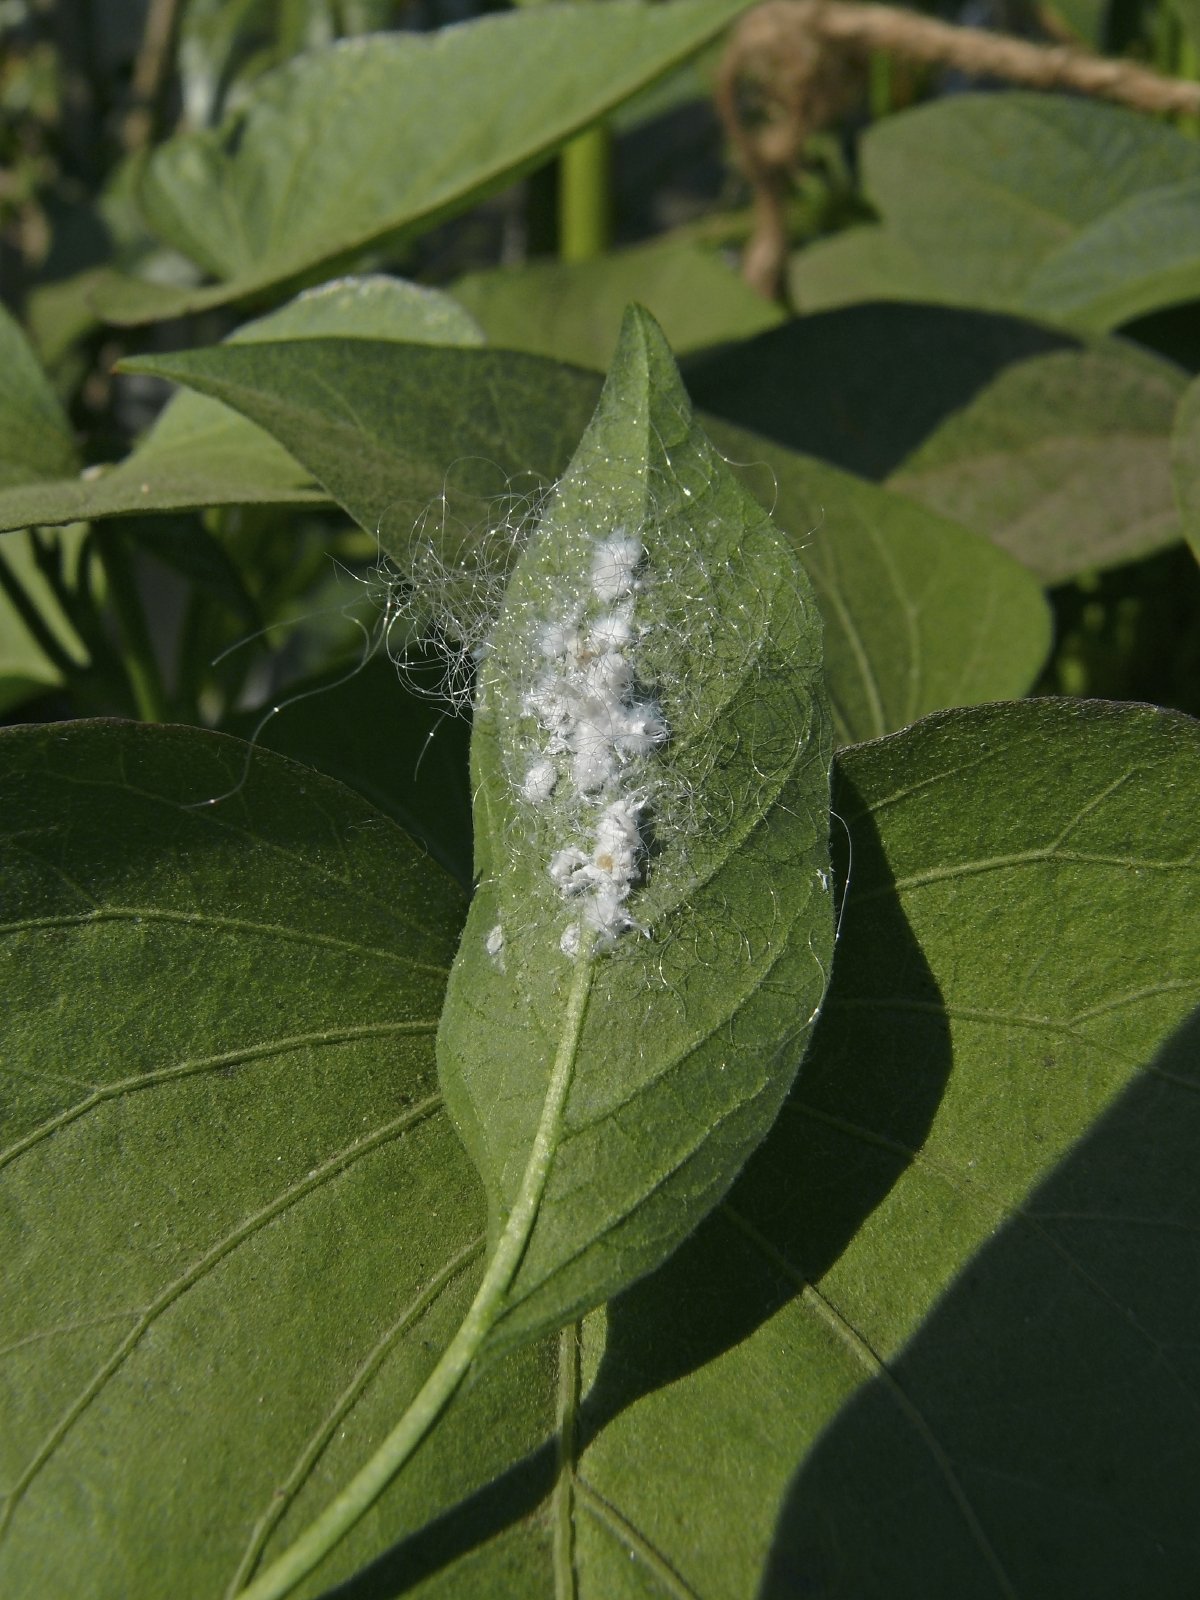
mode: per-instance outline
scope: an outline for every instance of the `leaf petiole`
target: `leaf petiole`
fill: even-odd
[[[520,1188],[475,1297],[457,1331],[416,1396],[380,1447],[336,1498],[278,1558],[239,1593],[237,1600],[282,1600],[323,1559],[366,1512],[415,1451],[456,1392],[499,1317],[526,1250],[539,1211],[557,1144],[560,1122],[572,1079],[592,986],[594,937],[583,941],[576,956],[559,1045],[548,1082],[545,1101]]]

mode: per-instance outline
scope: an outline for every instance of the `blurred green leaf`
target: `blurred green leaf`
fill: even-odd
[[[888,484],[930,508],[988,536],[1046,581],[1059,582],[1084,570],[1127,562],[1169,544],[1180,536],[1171,490],[1168,443],[1175,405],[1187,379],[1181,369],[1120,339],[1084,341],[1020,319],[934,305],[871,303],[803,317],[742,346],[691,362],[687,376],[697,403],[799,449]]]
[[[1141,313],[1200,293],[1200,255],[1188,200],[1200,179],[1200,146],[1169,126],[1135,112],[1091,100],[1013,92],[948,97],[873,124],[862,140],[863,186],[884,221],[803,249],[792,260],[789,283],[797,306],[810,311],[886,295],[1037,316],[1052,315],[1080,329],[1101,331]]]
[[[71,426],[20,325],[0,306],[0,503],[11,493],[39,495],[42,481],[76,471],[78,461]],[[61,684],[63,675],[59,666],[36,639],[8,592],[7,585],[14,585],[34,607],[48,631],[72,659],[81,659],[82,647],[45,576],[39,568],[30,542],[21,536],[0,541],[0,559],[5,569],[5,587],[0,588],[0,711],[7,710],[40,691]],[[84,532],[80,527],[58,536],[66,569],[75,569]],[[36,517],[19,519],[18,528],[34,525]]]
[[[209,288],[183,289],[113,275],[97,298],[102,313],[112,321],[137,323],[246,299],[352,257],[381,239],[425,229],[532,168],[545,155],[703,46],[741,10],[746,0],[676,0],[668,6],[614,0],[602,6],[566,5],[484,17],[432,34],[382,34],[343,41],[329,49],[304,55],[258,81],[247,101],[214,130],[177,136],[156,149],[145,174],[141,196],[151,225],[168,241],[219,281]]]
[[[524,266],[470,274],[456,281],[451,293],[478,319],[491,345],[528,351],[602,370],[607,367],[625,308],[632,300],[644,305],[661,324],[673,348],[678,354],[757,333],[782,321],[782,311],[753,292],[733,269],[711,251],[691,241],[667,238],[580,263],[536,261]]]
[[[1130,198],[1113,208],[1064,246],[1042,260],[1026,286],[1024,300],[1031,313],[1082,328],[1105,330],[1171,303],[1200,299],[1200,175],[1179,183],[1160,186]]]
[[[18,323],[0,305],[0,489],[73,473],[78,463],[71,426]]]

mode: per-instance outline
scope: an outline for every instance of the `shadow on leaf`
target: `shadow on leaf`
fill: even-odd
[[[853,866],[828,997],[796,1085],[769,1137],[749,1162],[723,1205],[660,1270],[609,1304],[605,1356],[581,1411],[584,1441],[643,1394],[680,1379],[743,1340],[808,1283],[826,1273],[905,1170],[924,1140],[943,1093],[951,1062],[949,1033],[938,988],[907,923],[874,822],[847,777],[835,785],[834,810],[848,819],[853,845]],[[839,881],[846,882],[845,844],[837,866]]]
[[[1078,340],[1015,317],[925,304],[872,302],[800,318],[726,351],[688,363],[684,373],[695,405],[784,445],[875,481],[886,478],[950,415],[963,407],[1007,366],[1054,351],[1079,348]]]
[[[1193,1012],[1122,1096],[966,1269],[888,1372],[869,1382],[834,1423],[796,1476],[779,1522],[759,1600],[844,1596],[864,1600],[904,1600],[931,1595],[1018,1595],[1027,1600],[1122,1600],[1131,1595],[1193,1596],[1200,1564],[1200,1356],[1200,1192],[1194,1174],[1200,1139],[1200,1009]]]

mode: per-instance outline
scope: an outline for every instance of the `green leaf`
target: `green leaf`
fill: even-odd
[[[0,489],[71,473],[78,466],[71,427],[19,324],[0,305]]]
[[[961,524],[984,533],[1044,580],[1056,583],[1087,569],[1133,560],[1178,539],[1178,518],[1171,493],[1168,442],[1175,405],[1186,381],[1181,369],[1120,339],[1082,341],[1023,320],[950,307],[876,303],[807,316],[733,350],[695,361],[688,370],[696,402],[805,452],[878,480]]]
[[[745,0],[676,0],[668,6],[613,0],[606,5],[570,5],[478,19],[434,34],[377,34],[304,55],[258,81],[244,104],[213,131],[177,136],[158,148],[148,165],[141,196],[151,224],[164,238],[220,281],[212,288],[182,289],[114,276],[99,298],[100,309],[110,320],[136,323],[243,299],[348,257],[389,236],[425,229],[522,174],[566,140],[698,50],[737,14]]]
[[[633,300],[643,305],[657,318],[676,354],[758,333],[782,320],[782,311],[753,292],[730,266],[709,249],[686,239],[664,238],[584,262],[535,261],[523,266],[469,274],[455,282],[452,293],[478,320],[492,345],[528,351],[603,370],[608,364],[625,307]]]
[[[513,575],[481,673],[472,745],[479,883],[450,983],[439,1039],[439,1072],[456,1122],[487,1188],[493,1241],[514,1231],[535,1161],[546,1163],[544,1200],[525,1220],[518,1267],[503,1291],[490,1341],[502,1345],[560,1325],[654,1266],[719,1198],[770,1124],[791,1080],[826,981],[833,926],[827,893],[829,731],[820,677],[820,622],[795,559],[698,429],[657,325],[631,310],[597,414]],[[632,606],[633,639],[616,653],[636,670],[636,683],[623,692],[590,689],[561,755],[556,707],[586,666],[548,654],[556,629],[595,629]],[[666,723],[664,747],[595,757],[625,704]],[[645,559],[607,592],[598,577],[614,540],[633,535]],[[715,951],[737,952],[736,974],[713,986],[704,969]],[[605,819],[618,813],[632,859],[627,869],[606,839]],[[586,875],[566,883],[551,876],[562,851],[576,852]],[[553,792],[529,799],[530,773],[553,771]],[[530,710],[536,696],[551,696],[552,709]],[[788,892],[779,892],[781,862],[788,862]]]
[[[1195,798],[1200,789],[1200,724],[1174,713],[1093,703],[1037,702],[951,712],[839,757],[834,803],[850,830],[850,881],[829,996],[801,1076],[774,1130],[716,1217],[660,1272],[584,1328],[578,1442],[576,1559],[599,1595],[620,1559],[643,1572],[670,1570],[684,1589],[708,1597],[796,1595],[801,1584],[871,1600],[928,1594],[1117,1597],[1188,1592],[1200,1552],[1193,1510],[1200,1487],[1194,1355],[1200,997]]]
[[[185,510],[224,504],[320,504],[327,498],[307,473],[267,432],[227,408],[195,393],[174,396],[156,422],[127,459],[111,467],[92,467],[83,477],[0,492],[0,529],[88,520],[132,513]],[[482,337],[474,321],[446,295],[378,274],[332,281],[237,329],[226,344],[259,345],[281,339],[300,340],[339,334],[344,337],[438,344],[477,344]]]
[[[1181,369],[1122,341],[1110,340],[1090,347],[1050,353],[1008,368],[917,448],[888,480],[889,486],[960,522],[984,532],[1047,583],[1061,583],[1086,571],[1124,564],[1178,542],[1179,517],[1171,495],[1169,443],[1173,414],[1186,380]]]
[[[1172,440],[1172,461],[1174,485],[1185,536],[1200,561],[1200,379],[1191,384],[1179,402]]]
[[[331,781],[213,734],[107,723],[3,731],[2,1155],[0,1161],[6,1290],[2,1303],[4,1533],[0,1543],[0,1589],[7,1595],[222,1596],[244,1553],[303,1485],[323,1499],[371,1437],[377,1419],[401,1405],[471,1292],[482,1213],[477,1181],[439,1107],[432,1044],[464,902],[454,883],[376,811]],[[454,1498],[489,1479],[498,1457],[446,1458],[433,1440],[428,1468]],[[436,1217],[436,1253],[405,1246],[395,1221]],[[517,1417],[504,1434],[520,1454],[540,1437]],[[410,1529],[426,1518],[428,1486],[409,1506]],[[537,1388],[536,1361],[521,1380]]]
[[[1160,186],[1128,198],[1041,262],[1026,285],[1024,300],[1031,313],[1097,331],[1115,326],[1166,305],[1200,298],[1200,179],[1200,174],[1179,183]]]
[[[1051,644],[1051,618],[1040,582],[985,539],[904,499],[731,427],[709,424],[709,432],[724,453],[748,466],[741,475],[772,508],[775,520],[791,533],[815,591],[824,623],[826,674],[838,744],[845,744],[895,731],[936,709],[1028,693],[1037,679]]]
[[[263,747],[291,757],[353,788],[420,842],[466,887],[472,884],[471,799],[468,772],[468,719],[450,715],[432,691],[440,681],[441,662],[407,663],[403,673],[387,655],[378,653],[356,670],[329,673],[294,684],[265,723],[261,712],[238,714],[226,727]],[[406,690],[406,676],[427,688],[425,696]]]
[[[597,379],[540,358],[491,351],[399,349],[380,343],[327,341],[244,350],[227,347],[125,363],[188,384],[239,409],[275,435],[407,572],[413,561],[414,527],[445,536],[438,548],[447,562],[464,561],[500,512],[509,513],[509,490],[549,484],[560,475],[597,399]],[[1049,641],[1049,616],[1039,586],[1010,559],[980,538],[897,497],[713,419],[707,429],[756,498],[778,513],[821,594],[827,664],[839,736],[845,740],[885,733],[941,706],[1026,692],[1038,675]]]
[[[830,992],[803,1071],[776,1126],[722,1207],[660,1271],[559,1339],[516,1353],[458,1396],[406,1472],[300,1593],[313,1599],[372,1560],[356,1595],[553,1596],[565,1570],[584,1600],[689,1589],[704,1600],[796,1594],[796,1574],[868,1599],[1006,1591],[1024,1596],[1186,1594],[1196,1569],[1195,1164],[1200,1135],[1195,826],[1200,727],[1152,708],[1037,702],[954,712],[840,757],[835,803],[849,830],[850,886]],[[428,1037],[403,1031],[436,995],[459,901],[384,819],[332,784],[212,734],[111,724],[2,732],[5,1107],[26,1143],[4,1142],[3,1455],[8,1485],[52,1441],[0,1544],[0,1586],[15,1598],[88,1592],[99,1600],[222,1599],[257,1529],[272,1555],[353,1469],[421,1377],[468,1295],[485,1206],[472,1170],[435,1101]],[[246,778],[232,802],[193,807]]]
[[[8,709],[64,682],[61,668],[37,643],[6,592],[0,588],[0,712]],[[85,658],[83,646],[38,564],[30,541],[18,535],[0,543],[0,561],[33,605],[51,635],[71,659],[82,663]],[[61,530],[55,536],[59,544],[65,573],[77,573],[86,530],[81,525]]]
[[[1200,181],[1200,148],[1168,125],[1120,108],[1080,98],[1011,92],[951,97],[877,122],[865,134],[861,151],[864,187],[883,218],[883,228],[859,230],[801,251],[789,274],[796,303],[809,311],[885,294],[1040,316],[1050,313],[1085,329],[1104,330],[1131,316],[1197,293],[1190,232],[1167,238],[1163,229],[1179,225],[1183,187]],[[1149,227],[1169,250],[1169,260],[1147,254],[1133,236],[1135,227]],[[1107,254],[1099,256],[1089,236],[1104,243]]]

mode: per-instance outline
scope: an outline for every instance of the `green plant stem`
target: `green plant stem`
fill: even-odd
[[[325,1557],[374,1502],[416,1450],[461,1383],[501,1313],[533,1232],[557,1144],[561,1119],[572,1078],[591,990],[594,965],[590,943],[584,942],[576,958],[560,1042],[551,1071],[542,1112],[520,1188],[475,1297],[457,1331],[431,1373],[383,1444],[335,1499],[279,1557],[240,1593],[238,1600],[281,1600]]]
[[[116,618],[121,638],[123,662],[139,719],[158,723],[167,720],[166,698],[130,559],[128,545],[120,529],[108,526],[96,529],[97,547],[105,577],[109,600]]]
[[[0,588],[38,647],[64,679],[68,680],[80,670],[80,663],[75,661],[47,624],[39,609],[5,559],[0,552]]]
[[[878,121],[890,114],[893,108],[893,59],[890,53],[884,50],[873,50],[868,57],[868,102],[872,121]]]
[[[611,244],[611,201],[612,137],[608,127],[598,125],[586,130],[562,149],[559,160],[559,235],[561,260],[584,261],[603,254]]]

